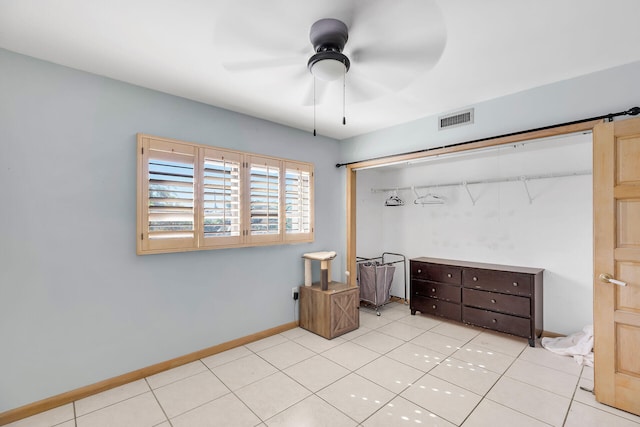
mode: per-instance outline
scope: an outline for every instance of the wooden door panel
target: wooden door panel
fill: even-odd
[[[629,285],[625,287],[617,287],[616,309],[623,311],[634,312],[640,315],[640,286],[635,286]],[[640,284],[640,263],[620,262],[617,265],[616,277],[621,281],[632,284]]]
[[[640,136],[633,136],[631,137],[619,138],[616,142],[616,149],[618,153],[617,166],[617,184],[636,183],[640,182]],[[633,163],[629,165],[625,163]]]
[[[594,389],[597,400],[605,404],[640,415],[640,314],[640,118],[600,124],[594,127],[594,345],[595,362]],[[627,287],[599,281],[600,274],[613,275],[615,279],[626,282]]]
[[[619,200],[617,204],[617,210],[618,214],[617,223],[617,235],[618,247],[623,247],[627,248],[631,247],[640,248],[640,200]]]
[[[617,327],[618,354],[617,355],[617,368],[618,372],[635,377],[640,377],[640,358],[637,356],[640,351],[640,327],[628,325],[620,324]]]

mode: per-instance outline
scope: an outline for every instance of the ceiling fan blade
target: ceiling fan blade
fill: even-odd
[[[233,54],[243,50],[243,54],[257,52],[268,55],[275,55],[303,53],[309,53],[313,51],[308,40],[308,23],[299,21],[292,14],[296,11],[284,0],[262,1],[250,0],[244,8],[231,7],[227,13],[221,14],[216,24],[214,35],[214,43],[220,50]]]
[[[315,105],[321,105],[326,99],[326,95],[328,91],[328,86],[331,84],[315,78]],[[302,105],[305,106],[314,106],[314,81],[313,77],[309,74],[309,83],[306,91],[303,98]]]
[[[301,67],[305,66],[306,64],[304,57],[289,57],[287,58],[272,58],[264,59],[232,61],[223,63],[222,66],[229,71],[234,72],[256,71],[268,68],[273,68],[293,66],[297,65]]]
[[[349,105],[363,102],[367,102],[380,97],[398,94],[397,92],[387,86],[369,78],[364,74],[354,70],[355,72],[351,75],[349,75],[346,84],[346,103]]]
[[[415,43],[412,45],[401,45],[395,48],[375,47],[369,47],[352,51],[350,58],[354,65],[374,65],[382,64],[386,66],[402,68],[411,67],[417,67],[422,71],[432,68],[439,60],[442,55],[446,43],[445,39],[437,40],[433,39],[420,43]]]
[[[443,16],[438,5],[435,0],[371,0],[364,2],[364,7],[359,7],[357,11],[357,22],[364,21],[366,25],[356,25],[349,33],[349,41],[345,49],[345,53],[363,49],[396,49],[405,46],[415,46],[431,40],[439,40],[446,39],[446,29]]]
[[[414,38],[394,46],[387,43],[372,43],[365,47],[353,49],[349,54],[352,64],[350,73],[357,70],[371,80],[395,90],[400,90],[404,88],[421,75],[432,69],[439,61],[446,45],[446,33],[442,31],[427,38]]]

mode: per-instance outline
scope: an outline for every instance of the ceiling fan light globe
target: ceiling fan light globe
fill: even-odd
[[[310,69],[311,73],[317,78],[324,81],[331,81],[336,80],[344,76],[346,71],[346,67],[344,63],[340,61],[333,59],[324,59],[314,63]]]

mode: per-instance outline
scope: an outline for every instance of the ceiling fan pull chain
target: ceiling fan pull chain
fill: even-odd
[[[345,67],[343,77],[343,125],[346,125],[346,77],[346,65]]]
[[[317,77],[313,76],[313,128],[314,126],[313,133],[314,138],[316,135],[316,78]]]

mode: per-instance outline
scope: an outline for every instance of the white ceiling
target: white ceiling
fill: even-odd
[[[317,133],[338,139],[343,139],[435,114],[456,110],[485,100],[640,60],[640,24],[640,0],[631,0],[331,0],[0,0],[0,47],[34,57],[309,131],[313,131],[312,78],[306,68],[307,59],[314,53],[308,37],[309,28],[318,18],[341,18],[351,28],[344,53],[353,60],[346,82],[346,126],[342,125],[342,81],[329,83],[316,109]],[[261,65],[262,69],[244,69],[246,65]]]

